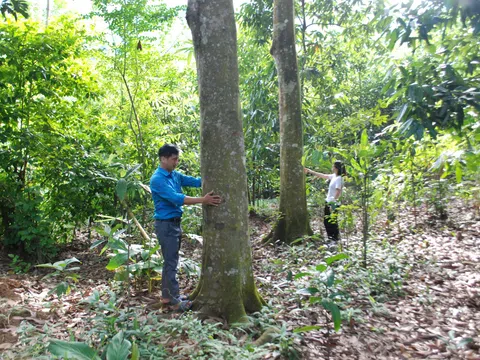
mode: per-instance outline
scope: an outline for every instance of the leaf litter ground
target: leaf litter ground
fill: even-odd
[[[480,219],[474,209],[470,209],[459,203],[451,204],[450,215],[448,221],[439,221],[425,213],[418,214],[416,228],[412,211],[406,208],[393,224],[379,219],[369,241],[368,272],[354,266],[361,260],[360,229],[342,240],[342,249],[326,247],[321,240],[311,239],[305,243],[295,246],[261,245],[261,238],[271,229],[261,218],[251,217],[251,235],[254,258],[254,270],[259,290],[269,304],[274,323],[287,329],[293,342],[288,345],[295,348],[303,359],[480,359]],[[8,274],[8,258],[0,259],[0,353],[0,357],[18,358],[36,344],[19,342],[18,328],[26,324],[40,334],[44,333],[47,324],[50,337],[66,340],[83,339],[86,331],[90,330],[93,316],[88,308],[82,302],[94,292],[105,293],[111,287],[112,273],[104,269],[108,260],[87,249],[89,245],[84,235],[79,235],[77,241],[64,248],[61,259],[76,257],[83,262],[79,271],[80,281],[72,292],[60,299],[47,293],[56,285],[55,279],[46,281],[41,279],[46,272],[37,270],[25,275]],[[309,286],[313,278],[306,276],[295,280],[295,275],[307,272],[337,251],[343,251],[350,256],[349,261],[339,262],[335,267],[336,277],[342,291],[348,293],[339,304],[344,314],[342,328],[338,333],[333,332],[329,314],[319,305],[311,305],[301,289]],[[159,299],[157,290],[150,294],[143,288],[138,287],[127,296],[119,297],[119,308],[136,308],[140,318],[154,312],[161,319],[181,319],[181,314],[169,313],[155,306]],[[188,349],[197,345],[190,339],[162,338],[164,348],[177,358],[189,358]],[[195,241],[185,241],[183,247],[184,256],[199,262],[201,255],[201,245]],[[187,293],[193,290],[197,278],[181,273],[180,278],[181,286]],[[286,352],[279,352],[277,346],[262,354],[261,358],[286,358]],[[310,325],[317,329],[293,336],[292,331]],[[317,217],[311,222],[315,232],[321,234],[323,226]]]

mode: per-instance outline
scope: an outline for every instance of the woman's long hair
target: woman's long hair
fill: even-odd
[[[338,160],[334,162],[334,166],[338,171],[338,176],[342,176],[346,175],[346,170],[344,165],[340,160],[339,162]]]

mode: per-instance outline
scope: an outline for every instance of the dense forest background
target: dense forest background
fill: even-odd
[[[73,240],[75,230],[89,226],[100,215],[118,217],[128,206],[146,225],[152,214],[152,203],[140,184],[146,184],[158,164],[156,151],[165,142],[177,143],[183,150],[181,170],[192,175],[199,175],[199,109],[191,41],[181,36],[185,6],[170,7],[145,1],[105,1],[93,1],[94,11],[80,18],[62,8],[62,2],[52,2],[48,20],[42,7],[34,15],[40,22],[6,15],[1,22],[1,124],[0,180],[3,247],[35,261],[54,259],[58,244]],[[334,158],[346,161],[349,175],[346,195],[350,213],[367,206],[371,217],[382,210],[394,217],[401,201],[413,206],[426,204],[436,216],[447,217],[445,205],[453,195],[478,202],[479,79],[478,4],[472,1],[460,7],[459,3],[438,1],[387,4],[379,1],[303,2],[296,3],[299,64],[301,77],[305,151],[304,164],[327,173]],[[262,206],[264,199],[275,199],[279,189],[279,141],[276,70],[269,49],[271,34],[272,1],[256,1],[241,5],[237,14],[242,105],[249,187],[249,201],[252,207]],[[311,182],[308,189],[310,204],[320,206],[323,200],[323,187]]]
[[[182,150],[179,171],[194,176],[200,176],[200,113],[193,47],[185,20],[186,1],[175,6],[159,1],[135,0],[92,0],[92,11],[82,15],[70,10],[66,1],[29,2],[2,0],[0,23],[0,250],[9,257],[11,272],[28,272],[34,265],[58,261],[61,250],[84,233],[97,246],[107,239],[112,253],[106,269],[117,271],[121,280],[130,279],[131,274],[147,279],[149,290],[160,263],[152,256],[159,249],[147,241],[152,231],[153,204],[146,185],[158,165],[157,149],[165,143],[176,143]],[[340,228],[344,238],[360,233],[362,266],[367,268],[369,243],[380,220],[385,228],[407,212],[411,216],[407,226],[414,233],[422,215],[433,221],[446,221],[454,216],[448,206],[455,202],[460,210],[479,216],[480,196],[480,36],[480,5],[479,1],[435,0],[401,2],[381,0],[295,0],[298,63],[301,85],[302,117],[304,129],[304,166],[328,173],[334,160],[343,160],[347,167],[346,187],[339,212]],[[273,0],[251,0],[236,4],[241,106],[245,141],[250,213],[272,222],[278,215],[280,146],[279,135],[277,70],[271,54]],[[322,217],[326,186],[324,182],[307,179],[307,199],[311,219]],[[186,207],[182,228],[193,238],[201,234],[201,207]],[[133,262],[131,250],[110,245],[124,233],[136,236],[134,254],[143,258]],[[59,296],[68,292],[75,279],[63,281],[55,290]],[[187,272],[199,265],[185,261]],[[324,238],[320,231],[306,242]],[[187,190],[189,195],[199,195],[195,190]],[[334,318],[336,310],[326,308]]]

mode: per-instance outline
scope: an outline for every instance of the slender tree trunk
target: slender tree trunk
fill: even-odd
[[[252,164],[253,164],[252,173],[253,174],[252,179],[252,204],[255,208],[256,204],[256,176],[257,178],[255,167],[255,157],[253,157]]]
[[[199,89],[201,117],[201,168],[203,193],[213,190],[225,200],[219,207],[203,207],[203,232],[204,242],[202,262],[202,271],[199,283],[192,296],[194,300],[194,308],[203,314],[219,316],[226,319],[229,323],[247,322],[246,313],[260,310],[264,302],[257,291],[253,278],[251,247],[249,241],[248,224],[247,184],[244,142],[240,108],[235,19],[232,0],[188,0],[187,21],[192,33],[196,60]]]
[[[368,208],[369,189],[368,178],[368,170],[365,174],[364,179],[362,199],[363,215],[363,267],[367,269],[367,254],[368,234],[369,229]]]
[[[143,135],[139,117],[136,108],[134,99],[127,81],[126,76],[124,71],[121,75],[123,81],[128,95],[136,126],[138,131],[134,131],[130,115],[130,126],[136,138],[137,145],[139,154],[139,160],[142,165],[141,174],[142,172],[142,178],[145,179],[147,175],[146,173],[147,169],[146,162],[146,154],[145,147],[143,139]],[[126,63],[126,60],[123,61]]]
[[[47,0],[46,9],[45,26],[46,27],[48,27],[50,11],[50,0]]]
[[[304,93],[305,66],[306,64],[307,56],[306,37],[307,25],[305,4],[305,0],[301,0],[301,17],[300,22],[301,24],[300,28],[301,28],[302,50],[302,57],[300,70],[302,75],[300,81],[300,87],[301,99],[303,99]]]
[[[264,241],[278,240],[288,243],[305,235],[312,234],[309,224],[306,201],[305,178],[301,161],[303,153],[303,132],[301,114],[300,84],[299,80],[295,40],[294,7],[293,0],[274,0],[273,41],[271,53],[275,60],[278,74],[279,94],[280,140],[280,209],[281,217],[273,231]]]

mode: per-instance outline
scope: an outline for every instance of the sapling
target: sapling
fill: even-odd
[[[78,282],[78,274],[72,273],[72,271],[80,270],[80,267],[67,268],[70,264],[75,263],[82,263],[74,257],[69,259],[60,261],[54,263],[40,264],[35,267],[54,269],[55,271],[43,277],[43,279],[47,279],[53,277],[57,277],[64,281],[62,281],[49,291],[48,295],[55,293],[59,298],[66,294],[67,295],[70,293],[72,288],[74,288],[76,282]]]

